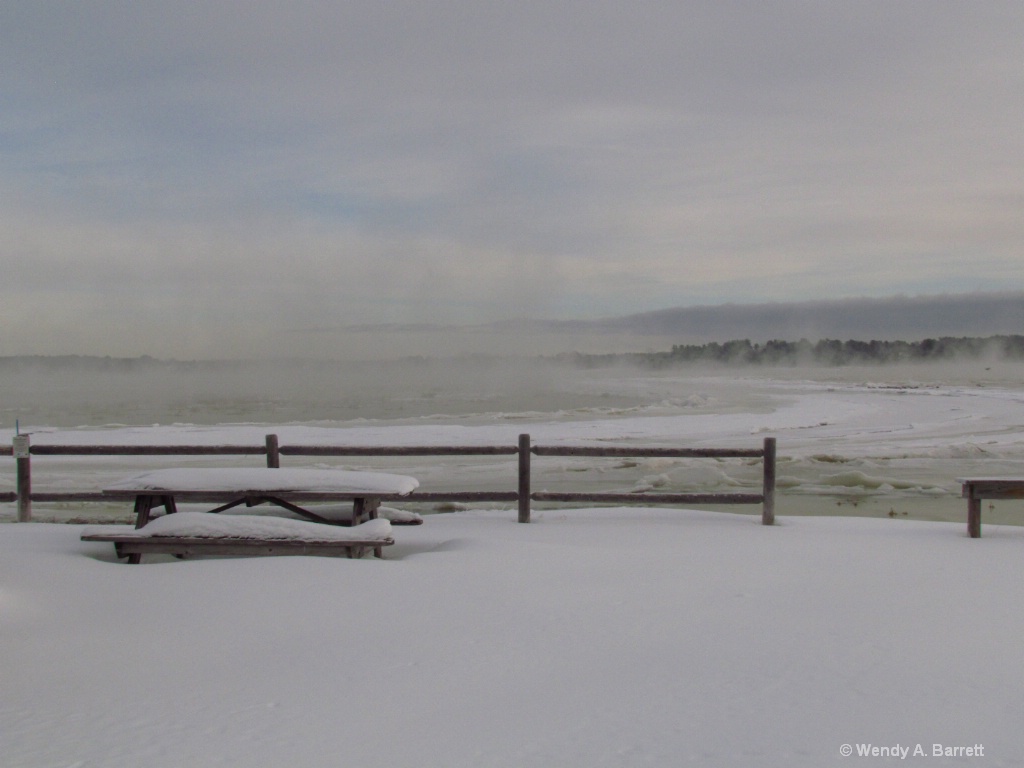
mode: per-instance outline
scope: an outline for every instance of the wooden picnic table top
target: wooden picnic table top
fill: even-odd
[[[149,471],[122,480],[104,489],[103,494],[120,498],[134,498],[140,496],[173,496],[183,501],[193,496],[208,499],[213,497],[232,498],[251,496],[278,496],[296,500],[342,500],[364,498],[402,497],[412,493],[419,485],[415,478],[395,474],[329,469],[281,468],[175,468]]]
[[[957,479],[962,485],[962,496],[967,497],[994,499],[1004,498],[1015,499],[1024,496],[1024,478],[991,477],[989,478],[971,478]]]

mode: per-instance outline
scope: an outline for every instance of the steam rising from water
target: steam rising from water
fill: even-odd
[[[421,359],[351,363],[282,362],[185,364],[151,362],[126,368],[78,364],[0,370],[0,385],[4,394],[0,418],[12,427],[16,418],[23,426],[54,427],[113,424],[346,422],[360,420],[407,420],[434,416],[467,419],[480,414],[553,411],[591,407],[628,408],[647,401],[637,390],[614,393],[582,383],[579,371],[553,361],[484,357],[447,360]]]
[[[741,382],[768,379],[868,382],[894,386],[912,385],[969,384],[1017,386],[1022,365],[996,361],[910,365],[780,368],[735,367],[726,369],[689,366],[657,371],[620,365],[590,370],[579,370],[569,362],[546,358],[507,358],[472,356],[455,359],[418,358],[352,363],[316,362],[188,363],[83,359],[44,363],[0,366],[0,429],[13,429],[16,419],[24,429],[112,425],[256,423],[342,423],[365,420],[396,422],[430,419],[482,424],[499,414],[507,418],[565,418],[567,414],[612,416],[638,409],[748,411],[764,407],[763,394]],[[705,378],[716,379],[710,395]]]

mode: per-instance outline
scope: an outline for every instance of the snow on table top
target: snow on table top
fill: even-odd
[[[136,475],[111,485],[105,490],[109,492],[163,491],[168,492],[200,491],[219,492],[258,492],[262,493],[285,492],[340,493],[375,495],[408,495],[420,485],[413,477],[384,473],[325,469],[239,468],[176,468],[156,470]]]
[[[241,515],[223,516],[200,512],[181,512],[154,519],[142,528],[137,529],[122,525],[93,526],[83,529],[82,536],[107,535],[130,536],[142,538],[153,537],[219,538],[233,539],[252,538],[273,540],[316,541],[371,541],[384,539],[391,535],[391,524],[387,519],[377,518],[352,527],[335,526],[269,516]]]

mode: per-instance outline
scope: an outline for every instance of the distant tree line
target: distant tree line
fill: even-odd
[[[763,343],[753,343],[748,339],[692,345],[674,345],[668,352],[635,353],[600,355],[574,353],[558,357],[581,367],[593,367],[629,363],[658,368],[689,364],[792,366],[807,364],[830,366],[916,362],[995,359],[1024,360],[1024,335],[1006,335],[981,338],[973,337],[926,339],[919,341],[868,341],[823,339],[813,343],[803,338],[797,342],[774,340]]]

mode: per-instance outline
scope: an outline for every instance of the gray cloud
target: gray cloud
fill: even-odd
[[[0,353],[51,352],[184,354],[279,353],[292,345],[279,339],[281,327],[340,327],[363,323],[480,323],[523,315],[552,318],[599,317],[677,306],[1006,289],[1024,278],[1019,244],[1024,240],[1024,147],[1019,140],[1024,63],[1024,11],[1018,2],[640,2],[636,3],[320,2],[122,2],[60,3],[41,0],[0,9],[0,252],[5,272],[0,294],[0,318],[7,329]]]

